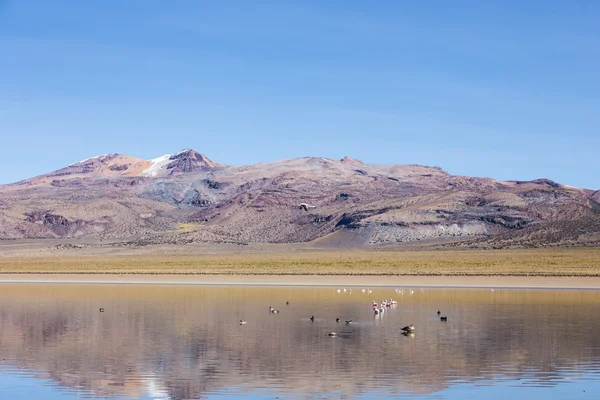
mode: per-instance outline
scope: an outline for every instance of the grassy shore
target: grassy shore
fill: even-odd
[[[569,249],[557,249],[462,251],[340,252],[300,252],[269,254],[257,254],[181,255],[167,253],[152,255],[91,255],[63,252],[57,254],[47,253],[35,256],[0,256],[0,273],[105,274],[187,274],[250,275],[405,275],[465,276],[600,276],[600,248],[573,248]]]

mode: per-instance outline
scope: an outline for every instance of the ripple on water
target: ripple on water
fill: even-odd
[[[516,397],[527,394],[531,387],[561,390],[566,385],[585,384],[589,393],[598,393],[600,370],[600,338],[595,334],[600,325],[596,310],[600,300],[598,291],[502,291],[502,296],[491,296],[487,290],[433,289],[402,297],[402,303],[375,318],[370,308],[371,296],[339,296],[328,288],[192,287],[47,285],[4,285],[0,293],[0,382],[20,381],[17,394],[37,393],[34,398],[42,398],[49,393],[106,398],[176,399],[244,397],[253,392],[256,398],[339,398],[343,395],[353,398],[395,398],[402,395],[430,398],[473,393],[483,395],[488,389],[509,390]],[[413,322],[417,326],[414,335],[402,336],[399,329]],[[394,289],[378,288],[377,297],[393,297]],[[450,317],[448,323],[440,323],[437,310]],[[276,315],[265,312],[270,305],[281,311]],[[239,325],[239,319],[248,320],[248,325]],[[314,324],[308,318],[315,314]],[[355,321],[347,326],[345,320]]]

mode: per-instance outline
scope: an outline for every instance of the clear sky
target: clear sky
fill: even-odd
[[[210,1],[118,0],[0,0],[0,184],[51,171],[93,155],[116,152],[149,159],[191,147],[219,162],[236,165],[310,155],[337,158],[347,155],[371,163],[414,163],[439,166],[454,174],[491,177],[504,180],[546,177],[569,185],[600,189],[599,151],[600,143],[600,0],[457,1],[335,0]]]

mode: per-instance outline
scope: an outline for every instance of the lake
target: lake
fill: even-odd
[[[409,397],[428,399],[490,399],[523,398],[600,399],[600,290],[519,290],[404,288],[404,295],[391,288],[351,288],[295,287],[4,284],[0,286],[0,399],[215,399],[243,397],[253,399],[367,399]],[[392,298],[399,302],[377,317],[372,313],[371,302]],[[401,328],[411,323],[415,325],[414,335],[401,335]],[[448,322],[439,321],[438,309]],[[269,313],[270,305],[281,312]]]

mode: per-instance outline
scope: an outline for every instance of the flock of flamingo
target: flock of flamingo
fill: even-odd
[[[384,314],[386,310],[398,304],[398,302],[390,298],[389,300],[385,299],[380,301],[379,303],[373,300],[371,306],[374,316],[380,316]],[[401,333],[406,336],[414,336],[415,327],[413,323],[402,328],[401,329]],[[352,289],[338,288],[337,293],[339,294],[343,293],[352,294]],[[437,314],[441,321],[445,322],[449,321],[447,316],[441,316],[441,311],[437,310]],[[278,314],[280,311],[269,305],[269,313],[274,314]],[[361,292],[364,294],[371,294],[374,292],[369,288],[362,288]],[[396,294],[403,296],[406,290],[397,288],[395,290]],[[327,335],[331,337],[337,336],[337,332],[331,332]],[[407,294],[412,295],[416,292],[409,288]],[[248,321],[240,320],[239,325],[246,325]],[[349,325],[354,322],[351,320],[346,320],[344,324]],[[314,315],[309,318],[311,322],[315,321]],[[340,323],[340,318],[336,318],[336,323]],[[289,305],[289,301],[286,301],[286,305]],[[421,288],[421,293],[425,290]]]

